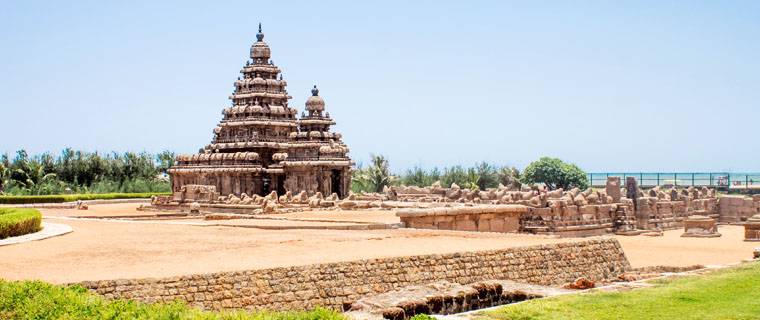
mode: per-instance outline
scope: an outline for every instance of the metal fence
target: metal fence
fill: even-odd
[[[588,173],[588,178],[591,185],[597,187],[605,186],[608,177],[620,177],[623,184],[627,177],[635,177],[639,185],[647,187],[660,186],[682,186],[686,187],[693,186],[704,186],[729,189],[760,189],[760,173],[744,173],[712,172],[702,173],[698,172],[688,173],[671,173],[657,172],[653,173],[639,172],[611,173]]]

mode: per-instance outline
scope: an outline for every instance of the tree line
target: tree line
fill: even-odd
[[[173,164],[175,154],[167,150],[157,154],[128,152],[120,153],[114,152],[102,154],[98,152],[87,152],[67,148],[57,155],[46,153],[30,155],[24,150],[18,150],[12,158],[9,154],[0,155],[0,194],[19,195],[36,195],[78,193],[148,192],[166,192],[171,191],[166,171]]]
[[[381,155],[370,155],[370,163],[366,166],[359,164],[352,174],[352,192],[382,192],[383,188],[387,186],[401,185],[425,187],[438,182],[444,187],[449,187],[454,183],[461,187],[476,190],[483,190],[496,187],[500,184],[513,189],[519,189],[523,184],[532,185],[542,185],[551,190],[559,188],[569,189],[577,187],[585,190],[589,186],[586,173],[574,164],[566,163],[557,158],[543,157],[531,163],[522,171],[513,166],[499,166],[485,162],[481,162],[469,167],[457,165],[441,169],[435,168],[427,170],[418,166],[409,169],[398,175],[392,175],[388,159]]]
[[[0,194],[13,195],[39,195],[77,193],[124,193],[165,192],[171,191],[167,170],[174,164],[175,152],[165,151],[155,154],[144,152],[105,153],[80,151],[67,148],[57,155],[46,153],[30,155],[24,150],[18,150],[12,158],[9,154],[0,155]],[[524,184],[532,185],[541,184],[550,189],[579,187],[583,189],[588,187],[587,175],[578,167],[555,158],[544,157],[528,165],[523,171],[511,166],[498,166],[483,161],[472,166],[457,165],[449,167],[427,169],[417,166],[398,174],[393,174],[387,158],[381,155],[371,155],[367,166],[359,164],[352,173],[352,192],[382,192],[385,186],[401,185],[425,187],[437,182],[446,187],[456,184],[463,188],[484,190],[502,185],[515,189],[519,188]]]

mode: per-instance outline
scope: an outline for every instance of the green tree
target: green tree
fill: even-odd
[[[0,158],[0,194],[5,193],[5,189],[8,187],[11,182],[11,164],[9,158],[7,154],[3,154]]]
[[[27,172],[17,168],[17,175],[21,176],[22,178],[16,180],[24,191],[29,194],[35,195],[42,194],[48,194],[54,191],[60,190],[60,183],[57,182],[55,173],[45,173],[45,167],[39,161],[30,161],[26,164],[27,168]]]
[[[175,157],[176,157],[175,153],[167,150],[160,152],[156,157],[156,161],[158,164],[158,168],[159,172],[163,174],[167,174],[168,169],[174,165]]]
[[[519,170],[515,167],[501,167],[498,172],[498,177],[499,183],[509,188],[514,189],[519,189],[521,186],[521,175]]]
[[[498,178],[498,173],[495,166],[490,164],[486,162],[481,162],[474,167],[475,172],[477,176],[476,179],[476,183],[479,190],[485,190],[489,188],[493,188],[497,187],[499,182]]]
[[[587,189],[588,183],[586,173],[574,164],[566,163],[559,159],[547,157],[543,157],[536,161],[530,163],[524,170],[522,178],[522,182],[530,184],[541,183],[545,185],[551,190],[559,188],[568,189],[575,187],[582,189]]]
[[[410,186],[417,186],[422,187],[429,186],[440,178],[440,171],[436,168],[435,168],[429,172],[418,166],[415,167],[406,171],[404,175],[400,178],[400,182],[405,185]]]
[[[456,165],[451,167],[445,168],[443,174],[441,178],[442,186],[445,187],[450,187],[454,183],[460,186],[460,187],[464,187],[470,181],[467,170],[460,165]]]
[[[371,160],[371,164],[367,168],[356,170],[355,174],[352,177],[354,184],[355,182],[361,191],[382,192],[385,186],[390,186],[397,178],[390,173],[388,160],[384,156],[371,154],[370,156]]]

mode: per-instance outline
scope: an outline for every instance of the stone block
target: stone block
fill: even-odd
[[[582,206],[578,208],[580,214],[583,215],[594,215],[597,213],[598,207],[595,205],[585,205],[587,206]]]
[[[478,231],[477,223],[473,220],[457,220],[455,223],[455,228],[456,230],[465,231]]]
[[[490,223],[491,219],[482,219],[481,217],[481,219],[477,221],[478,231],[483,232],[489,232],[491,228]]]

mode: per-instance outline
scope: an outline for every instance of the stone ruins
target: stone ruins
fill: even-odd
[[[325,103],[315,85],[301,115],[287,104],[290,99],[280,70],[271,60],[271,51],[259,26],[257,41],[251,46],[250,59],[242,69],[231,96],[232,106],[223,109],[223,118],[214,130],[213,140],[197,154],[176,156],[176,164],[168,170],[172,181],[173,196],[154,197],[151,209],[185,211],[191,214],[213,215],[213,219],[224,218],[223,214],[238,215],[277,213],[307,210],[337,210],[394,209],[405,227],[416,228],[497,232],[519,232],[568,236],[590,236],[611,233],[630,235],[645,233],[653,234],[666,229],[686,228],[684,236],[719,236],[716,222],[731,223],[741,222],[760,212],[760,199],[740,196],[716,196],[715,190],[705,188],[641,189],[634,178],[628,177],[624,183],[617,177],[610,177],[604,190],[547,190],[540,188],[514,190],[504,186],[485,190],[471,190],[455,185],[444,187],[439,183],[424,188],[400,186],[388,187],[381,193],[350,193],[352,163],[340,134],[329,131],[335,123],[325,109]]]
[[[450,188],[441,188],[439,184],[427,188],[409,187],[394,187],[386,193],[386,197],[408,201],[410,200],[431,203],[444,203],[444,206],[430,206],[426,208],[406,208],[398,210],[397,214],[407,227],[431,229],[502,232],[521,232],[541,234],[552,234],[571,237],[600,235],[611,233],[634,235],[654,230],[685,228],[687,236],[719,237],[716,222],[736,223],[745,221],[753,215],[760,213],[760,197],[726,196],[718,197],[712,188],[693,188],[664,190],[657,187],[647,190],[638,188],[636,180],[630,177],[626,182],[627,189],[621,188],[619,177],[609,177],[605,190],[548,190],[536,189],[510,190],[504,186],[483,191],[471,191],[454,185]]]
[[[273,192],[279,195],[304,191],[310,195],[318,193],[345,196],[350,188],[352,162],[347,155],[349,150],[341,140],[341,134],[329,131],[335,122],[325,110],[325,102],[319,95],[319,91],[315,85],[305,104],[305,111],[298,117],[297,110],[287,105],[290,99],[280,69],[273,63],[269,46],[264,41],[260,23],[257,40],[250,49],[250,58],[241,71],[242,76],[234,82],[235,89],[231,96],[232,106],[224,108],[222,112],[223,118],[215,129],[212,142],[200,150],[198,154],[177,156],[175,165],[169,170],[175,202],[215,202],[222,196],[244,198],[248,195],[263,196]]]

